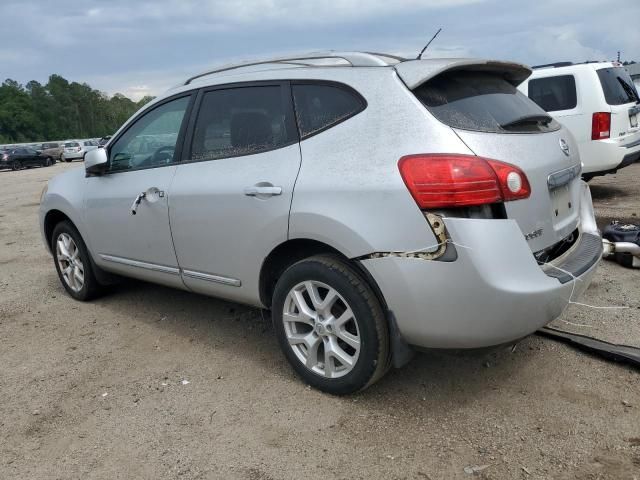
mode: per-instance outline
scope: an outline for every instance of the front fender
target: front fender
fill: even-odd
[[[50,247],[45,228],[47,216],[55,211],[59,212],[70,219],[80,233],[90,251],[91,247],[83,214],[84,192],[84,168],[77,168],[57,175],[50,180],[45,193],[41,201],[39,212],[39,224],[42,237],[46,247],[51,254]]]

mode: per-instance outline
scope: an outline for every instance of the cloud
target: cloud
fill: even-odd
[[[443,26],[443,31],[427,52],[427,56],[472,56],[513,60],[533,64],[565,60],[614,59],[619,49],[624,59],[640,61],[640,28],[623,19],[640,19],[640,2],[636,0],[617,0],[614,8],[604,8],[601,0],[549,0],[505,2],[501,0],[336,0],[330,1],[277,0],[59,0],[1,0],[0,16],[3,20],[3,41],[0,47],[0,76],[15,78],[24,83],[32,79],[44,82],[51,73],[58,73],[71,80],[83,81],[111,93],[118,91],[136,97],[149,93],[157,94],[192,74],[212,66],[232,61],[324,49],[384,51],[414,57],[438,28]]]
[[[542,28],[539,36],[535,38],[531,45],[529,54],[533,57],[542,58],[548,58],[551,51],[557,59],[570,59],[567,61],[574,61],[605,60],[611,57],[605,51],[583,44],[584,40],[579,33],[576,25],[565,25],[557,27]]]

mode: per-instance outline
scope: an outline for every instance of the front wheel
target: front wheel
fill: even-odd
[[[389,336],[384,314],[379,301],[368,284],[347,262],[336,256],[318,255],[301,261],[288,268],[278,280],[273,296],[272,311],[274,326],[280,345],[288,361],[303,380],[312,386],[328,393],[339,395],[349,394],[364,389],[382,377],[389,367]]]
[[[23,167],[21,162],[17,160],[15,160],[12,164],[12,170],[15,171],[21,170]]]
[[[85,301],[92,299],[100,293],[101,287],[94,274],[88,251],[84,242],[76,228],[69,221],[64,221],[56,225],[53,232],[51,242],[56,269],[60,280],[67,292],[76,300]]]
[[[45,161],[44,166],[47,167],[51,166],[53,163],[52,159],[49,157],[47,157]]]

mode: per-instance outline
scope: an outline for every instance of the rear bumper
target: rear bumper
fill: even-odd
[[[640,160],[640,136],[636,135],[631,139],[616,139],[592,141],[587,145],[581,146],[580,152],[583,163],[583,173],[593,176],[603,175],[609,173],[613,173]]]
[[[394,313],[401,334],[408,344],[428,348],[478,348],[506,343],[526,336],[558,317],[571,300],[575,301],[587,288],[601,258],[601,249],[573,260],[577,280],[558,278],[546,273],[537,263],[518,225],[512,220],[491,220],[448,218],[445,222],[451,239],[457,243],[458,260],[451,262],[430,261],[412,258],[392,257],[369,259],[362,261],[378,284],[390,310]],[[581,231],[585,233],[566,255],[561,268],[584,247],[584,242],[600,236],[595,227],[590,199],[587,205],[583,206]]]

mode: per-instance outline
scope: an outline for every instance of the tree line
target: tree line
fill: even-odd
[[[111,97],[100,91],[93,89],[86,83],[70,82],[58,75],[51,75],[44,86],[36,81],[31,81],[24,85],[10,79],[5,80],[0,87],[0,144],[70,139],[75,138],[96,138],[114,133],[130,116],[154,97],[145,97],[137,103],[121,94],[117,93]]]

